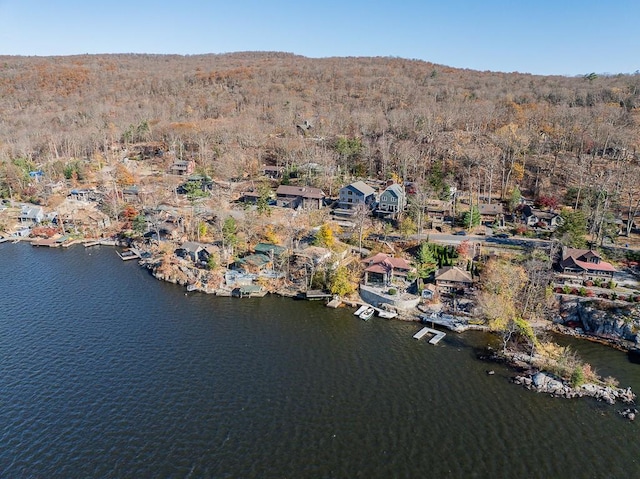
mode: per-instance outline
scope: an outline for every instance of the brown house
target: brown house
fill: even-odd
[[[591,280],[598,278],[609,280],[613,278],[613,276],[616,271],[615,267],[602,259],[598,253],[592,250],[567,248],[563,248],[563,256],[560,265],[563,275],[572,279]]]
[[[482,203],[478,205],[479,213],[481,217],[481,221],[483,224],[492,223],[497,223],[502,224],[504,219],[504,206],[500,203]]]
[[[190,175],[194,172],[195,164],[192,160],[177,160],[171,165],[170,169],[170,173],[176,175],[185,176]]]
[[[397,279],[406,280],[411,268],[410,264],[405,259],[392,257],[384,253],[379,253],[362,261],[366,264],[365,273],[364,284],[375,283],[390,284],[393,279]]]
[[[300,186],[280,185],[276,191],[276,196],[277,206],[293,208],[314,209],[321,209],[325,195],[323,191],[317,188],[305,186]]]
[[[435,281],[437,288],[440,293],[460,293],[473,286],[473,279],[470,273],[456,266],[447,266],[438,270],[435,275]]]

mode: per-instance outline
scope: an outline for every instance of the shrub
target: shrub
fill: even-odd
[[[585,287],[581,287],[578,292],[579,295],[583,297],[587,295],[587,291]]]
[[[571,293],[571,289],[568,285],[564,285],[562,288],[562,292],[565,294],[569,294]]]
[[[611,300],[616,300],[618,297],[617,293],[613,292],[612,291],[611,298],[610,296]]]
[[[573,388],[577,388],[581,386],[585,382],[584,371],[582,367],[582,366],[577,365],[574,369],[571,375],[570,381]]]
[[[602,285],[602,279],[600,278],[596,278],[594,281],[594,285],[597,287],[601,287]]]
[[[617,283],[613,282],[615,281],[610,280],[607,284],[607,287],[610,289],[615,289],[617,287]]]
[[[393,288],[391,288],[388,290],[388,294],[391,295],[396,295],[397,293],[397,289]]]
[[[619,381],[615,378],[611,376],[609,376],[603,379],[606,386],[613,388],[617,388],[619,385]]]

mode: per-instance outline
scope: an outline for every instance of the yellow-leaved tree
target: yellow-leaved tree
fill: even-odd
[[[482,275],[482,289],[479,295],[478,302],[490,328],[501,335],[504,353],[509,343],[515,335],[527,341],[532,349],[538,344],[533,328],[523,317],[523,313],[521,309],[521,296],[525,290],[527,282],[527,275],[525,269],[520,265],[500,259],[493,259],[487,262]]]

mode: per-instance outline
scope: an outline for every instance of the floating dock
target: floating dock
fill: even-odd
[[[121,254],[118,250],[116,252],[120,258],[124,261],[130,260],[133,259],[140,258],[140,254],[138,250],[134,248],[128,248],[130,249],[123,251]]]
[[[412,336],[418,340],[422,339],[425,335],[430,334],[434,335],[429,341],[430,344],[436,344],[446,336],[446,333],[427,327],[425,327]]]
[[[339,298],[335,298],[333,299],[327,303],[327,307],[333,308],[337,308],[342,304],[342,300]]]

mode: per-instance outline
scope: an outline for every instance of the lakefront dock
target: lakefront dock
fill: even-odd
[[[418,340],[422,339],[425,335],[430,334],[434,335],[429,341],[430,344],[436,344],[446,336],[446,333],[428,327],[424,327],[419,331],[412,337]]]

